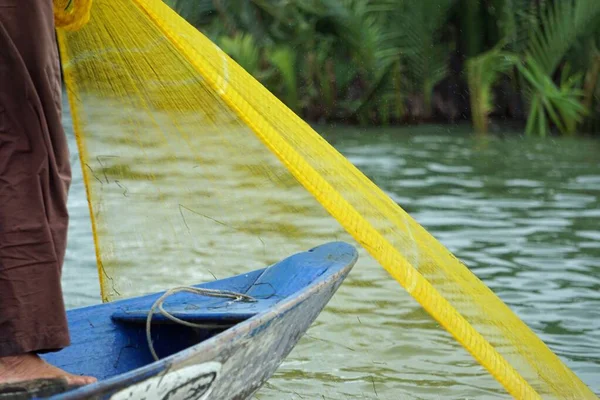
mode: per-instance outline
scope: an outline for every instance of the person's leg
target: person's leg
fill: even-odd
[[[64,376],[72,383],[84,384],[91,382],[88,378],[72,376],[43,362],[35,353],[55,351],[68,346],[70,342],[61,286],[61,271],[65,253],[68,221],[67,194],[71,178],[68,147],[61,123],[61,92],[59,63],[53,24],[52,0],[5,0],[0,3],[0,383],[33,378]]]

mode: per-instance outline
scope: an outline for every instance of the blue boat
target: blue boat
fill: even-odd
[[[160,399],[233,400],[248,399],[269,379],[323,309],[356,262],[358,256],[355,247],[341,242],[332,242],[289,257],[267,268],[195,286],[92,306],[69,310],[68,318],[73,344],[62,351],[43,355],[45,360],[73,373],[95,376],[99,382],[48,397],[55,400],[94,399]]]

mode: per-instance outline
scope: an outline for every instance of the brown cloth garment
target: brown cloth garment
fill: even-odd
[[[61,271],[65,253],[68,221],[67,198],[71,177],[67,140],[61,124],[61,83],[59,59],[54,28],[52,0],[0,0],[0,356],[14,355],[26,352],[38,352],[55,351],[70,344],[61,284]]]

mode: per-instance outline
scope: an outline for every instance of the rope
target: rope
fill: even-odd
[[[174,316],[164,309],[163,306],[164,301],[171,295],[182,292],[187,292],[203,296],[226,298],[230,298],[236,301],[256,302],[257,300],[251,296],[235,292],[225,290],[203,289],[192,287],[177,287],[169,290],[156,300],[151,308],[146,321],[146,335],[150,351],[155,361],[159,360],[154,348],[151,337],[151,321],[154,313],[157,308],[163,316],[176,323],[193,328],[216,328],[229,327],[234,325],[214,324],[198,324],[182,320]]]

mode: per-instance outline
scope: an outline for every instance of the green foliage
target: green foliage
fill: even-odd
[[[165,0],[181,15],[204,32],[226,52],[296,112],[310,120],[338,120],[375,124],[385,124],[441,118],[453,119],[456,114],[468,115],[469,110],[476,131],[487,132],[490,117],[521,107],[508,102],[523,102],[525,106],[524,129],[527,134],[547,135],[554,129],[563,134],[600,129],[600,0],[229,0]],[[457,109],[463,94],[457,87],[457,82],[467,83],[469,90],[469,109]]]
[[[581,75],[569,75],[568,70],[563,71],[560,87],[556,85],[534,58],[528,57],[524,65],[519,65],[519,70],[534,89],[534,93],[531,105],[530,115],[526,128],[526,134],[530,135],[536,133],[541,136],[545,136],[549,130],[549,121],[555,124],[562,134],[573,134],[577,126],[587,114],[587,110],[581,102],[583,91],[579,88],[581,84]]]
[[[552,79],[561,62],[568,61],[564,59],[570,50],[576,45],[577,41],[593,33],[600,16],[600,3],[596,0],[578,0],[574,1],[558,1],[548,5],[542,13],[540,19],[532,34],[525,52],[526,64],[519,69],[533,89],[529,116],[526,129],[527,134],[534,132],[545,136],[549,131],[548,118],[558,128],[561,133],[573,134],[584,115],[588,114],[587,109],[582,102],[583,96],[581,74],[570,76],[568,69],[563,69],[560,74],[561,78],[560,87],[556,86]]]
[[[600,11],[600,1],[596,0],[563,0],[554,2],[545,9],[541,16],[540,21],[536,26],[529,42],[526,53],[534,59],[542,70],[548,74],[553,74],[560,63],[564,58],[568,50],[572,48],[577,40],[592,33],[599,21]]]
[[[398,52],[404,62],[405,80],[409,85],[408,90],[413,94],[422,94],[426,118],[430,116],[432,111],[432,96],[434,87],[448,75],[448,59],[452,48],[448,42],[443,40],[440,30],[448,18],[450,8],[457,3],[453,0],[424,0],[418,1],[382,0],[377,2],[373,8],[387,15],[385,39],[389,47]]]
[[[255,42],[254,37],[248,34],[238,33],[233,37],[221,36],[217,42],[222,49],[248,72],[253,75],[257,75],[259,71],[260,53],[259,49]]]
[[[516,53],[522,54],[527,47],[529,40],[534,30],[539,24],[538,14],[546,8],[548,3],[545,1],[533,2],[530,0],[496,0],[497,25],[501,36],[501,41],[505,42],[507,50],[510,50]]]
[[[502,51],[502,45],[497,47],[478,56],[472,58],[467,61],[467,71],[468,83],[470,90],[470,95],[472,118],[475,130],[479,133],[486,133],[488,128],[488,116],[493,108],[493,100],[492,87],[495,83],[500,75],[506,73],[519,61],[516,55]]]
[[[292,48],[288,46],[281,46],[275,48],[268,52],[268,58],[272,64],[277,68],[283,86],[287,105],[294,111],[298,111],[297,79],[295,67],[296,61],[296,54]]]
[[[582,39],[594,34],[600,14],[600,3],[596,0],[584,0],[541,2],[539,6],[531,6],[516,0],[503,0],[498,22],[509,49],[513,51],[513,57],[521,57],[525,62],[517,64],[518,70],[524,79],[523,94],[529,104],[529,113],[525,131],[529,134],[547,135],[553,125],[563,134],[573,134],[588,112],[589,104],[583,103],[584,98],[589,101],[591,90],[582,91],[582,72],[570,75],[570,68],[559,67],[562,65],[570,65],[569,61],[578,60],[579,68],[585,71],[592,63],[582,58],[582,50],[574,51]],[[491,51],[486,56],[468,61],[469,81],[473,122],[477,130],[485,132],[486,126],[485,115],[490,112],[488,92],[497,77],[494,61],[495,52]],[[553,79],[559,69],[561,82],[557,84]],[[588,76],[588,80],[597,80],[597,76]]]
[[[460,21],[462,49],[466,57],[474,57],[481,53],[483,49],[485,36],[484,35],[485,30],[484,28],[485,22],[482,11],[483,7],[482,0],[460,0],[460,4],[461,12],[459,13]]]
[[[184,0],[169,0],[165,2],[176,11],[180,15],[191,23],[196,26],[202,25],[208,22],[216,15],[217,9],[215,8],[213,0],[198,0],[194,1]]]

